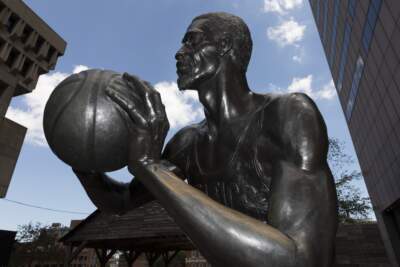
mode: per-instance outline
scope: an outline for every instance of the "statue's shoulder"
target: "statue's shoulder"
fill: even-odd
[[[170,139],[165,148],[164,153],[165,157],[170,159],[178,157],[185,157],[185,155],[191,148],[196,137],[204,130],[205,126],[205,120],[198,123],[192,124],[181,129]]]
[[[267,93],[262,95],[267,101],[269,104],[273,104],[278,105],[282,107],[285,107],[289,105],[303,104],[307,106],[315,106],[314,102],[307,94],[299,92],[295,92],[291,93]]]
[[[278,113],[280,117],[287,119],[289,117],[296,116],[299,114],[295,112],[306,112],[310,115],[314,115],[319,116],[319,111],[315,103],[308,95],[304,93],[296,92],[297,93],[275,94],[265,94],[266,99],[269,99],[268,103],[268,107],[270,107]]]
[[[269,100],[264,109],[264,116],[263,116],[265,128],[269,129],[268,133],[273,133],[277,139],[281,139],[285,137],[290,138],[286,135],[291,134],[295,135],[299,133],[300,129],[309,128],[309,130],[316,129],[324,131],[325,127],[326,127],[321,114],[315,103],[307,94],[301,93],[289,93],[285,94],[267,94],[265,95]],[[294,126],[298,130],[292,130]]]

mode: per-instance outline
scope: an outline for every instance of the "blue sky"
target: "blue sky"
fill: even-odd
[[[133,73],[155,85],[161,93],[171,125],[170,136],[185,124],[199,120],[203,117],[201,108],[194,93],[181,94],[176,88],[176,79],[174,54],[180,46],[181,39],[192,18],[205,12],[222,11],[233,13],[243,18],[251,30],[253,41],[253,52],[248,71],[248,77],[250,88],[257,92],[282,92],[301,91],[310,94],[315,100],[325,119],[330,137],[336,137],[346,142],[346,151],[355,157],[351,140],[340,105],[335,92],[328,67],[316,29],[309,5],[307,0],[137,0],[87,0],[83,1],[73,0],[64,1],[44,0],[39,1],[27,0],[28,5],[68,42],[67,50],[56,66],[56,70],[40,78],[37,88],[32,94],[15,98],[7,114],[8,117],[29,128],[6,198],[44,207],[89,213],[95,209],[69,167],[56,158],[45,143],[41,127],[42,112],[48,96],[60,80],[73,72],[88,68],[102,68]],[[44,223],[60,222],[68,225],[71,219],[82,219],[85,215],[60,213],[25,207],[0,200],[0,229],[14,230],[18,225],[38,221]],[[125,169],[111,175],[123,181],[128,181],[131,177]],[[359,183],[360,188],[365,192],[364,183]],[[353,166],[358,169],[358,163]]]

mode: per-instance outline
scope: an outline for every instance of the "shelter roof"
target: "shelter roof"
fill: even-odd
[[[114,249],[123,250],[151,251],[182,250],[191,250],[195,248],[190,240],[175,223],[162,206],[156,201],[152,201],[128,212],[123,215],[114,215],[96,210],[59,240],[66,245],[78,246],[84,242],[87,242],[85,247]]]

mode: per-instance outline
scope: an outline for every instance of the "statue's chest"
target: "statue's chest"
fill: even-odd
[[[226,131],[223,138],[216,141],[198,138],[193,147],[188,179],[190,184],[203,191],[213,199],[225,205],[245,213],[259,219],[265,218],[267,212],[273,162],[271,158],[275,157],[267,151],[274,151],[267,141],[265,135],[247,133],[245,134],[238,132],[231,131],[231,135],[227,135],[228,131]]]
[[[194,145],[192,157],[193,166],[192,170],[193,178],[199,182],[203,183],[212,180],[236,180],[240,178],[253,179],[257,179],[263,176],[270,176],[271,172],[272,160],[274,155],[268,152],[273,150],[269,143],[264,141],[265,137],[261,136],[241,136],[237,134],[227,135],[226,134],[215,141],[210,141],[206,139],[198,140]]]

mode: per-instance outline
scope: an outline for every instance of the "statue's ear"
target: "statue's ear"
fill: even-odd
[[[228,34],[224,33],[222,37],[219,40],[219,52],[220,56],[224,56],[226,54],[231,50],[233,45],[231,36]]]

